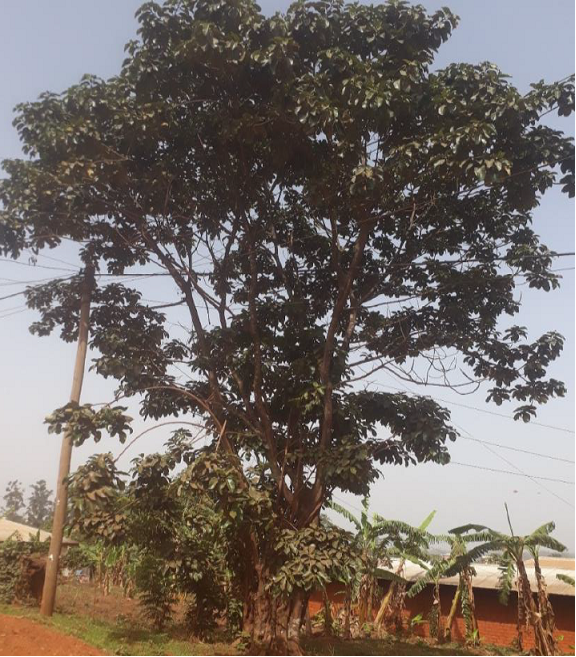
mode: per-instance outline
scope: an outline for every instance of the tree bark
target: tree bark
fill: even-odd
[[[390,616],[393,615],[393,610],[389,614],[389,609],[393,603],[397,601],[398,595],[398,583],[394,581],[391,581],[387,592],[383,599],[375,620],[375,626],[380,632],[382,627],[386,624]],[[405,565],[405,560],[402,559],[396,571],[396,575],[401,576]],[[400,596],[402,600],[403,602],[403,596]]]
[[[475,604],[472,575],[469,569],[465,569],[461,575],[462,586],[465,587],[469,617],[470,618],[465,618],[467,634],[467,639],[475,644],[479,643],[480,639],[478,623],[475,611]]]
[[[384,622],[384,618],[388,609],[389,605],[393,592],[393,587],[395,586],[395,582],[390,582],[388,590],[383,599],[376,617],[375,622],[375,626],[380,629]]]
[[[333,622],[330,602],[329,597],[325,588],[323,592],[324,616],[324,631],[327,636],[333,636]]]
[[[524,640],[523,633],[529,623],[533,629],[535,640],[535,650],[538,655],[556,655],[556,647],[553,638],[551,640],[543,625],[541,616],[535,604],[530,585],[523,560],[519,559],[517,563],[518,573],[518,636],[519,650],[522,651],[524,647]]]
[[[254,571],[256,586],[245,593],[243,619],[243,631],[250,635],[249,654],[265,655],[302,655],[300,643],[300,632],[306,599],[305,592],[296,589],[287,597],[275,597],[267,590],[266,585],[272,575],[269,570],[259,565]]]
[[[534,553],[534,565],[538,590],[538,611],[541,619],[542,629],[548,648],[553,651],[548,654],[557,654],[557,644],[554,635],[556,630],[554,613],[548,597],[546,585],[540,566],[538,555]]]
[[[441,608],[440,587],[439,582],[436,582],[434,588],[434,593],[433,604],[432,608],[431,613],[435,618],[436,625],[435,632],[435,638],[439,643],[442,639],[443,635],[442,622],[442,612]]]
[[[359,588],[358,601],[358,620],[360,628],[370,619],[368,614],[369,602],[369,598],[371,594],[370,585],[370,576],[366,573],[361,579]]]
[[[344,616],[343,639],[351,639],[351,609],[352,595],[351,586],[348,584],[346,588],[344,607]]]

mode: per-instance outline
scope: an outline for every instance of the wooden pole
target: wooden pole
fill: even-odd
[[[52,531],[41,604],[41,613],[46,616],[51,616],[54,610],[56,593],[58,569],[66,518],[68,494],[67,479],[70,471],[71,457],[73,444],[70,431],[66,430],[62,439]],[[70,403],[79,403],[83,380],[88,342],[90,307],[94,273],[94,266],[88,265],[85,269],[81,295],[81,302],[77,348],[70,399]]]

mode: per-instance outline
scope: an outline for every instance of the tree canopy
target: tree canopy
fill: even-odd
[[[370,377],[379,370],[410,382],[468,388],[487,383],[490,402],[517,401],[517,417],[529,421],[539,404],[565,392],[563,383],[547,376],[547,366],[561,353],[563,338],[553,331],[531,341],[525,328],[506,321],[520,310],[518,279],[546,292],[560,283],[552,268],[553,256],[532,227],[532,214],[542,195],[555,184],[574,195],[573,143],[540,120],[550,110],[567,117],[574,109],[573,79],[550,84],[540,81],[522,95],[494,63],[454,64],[432,72],[434,56],[459,19],[446,8],[433,13],[401,1],[365,6],[335,1],[295,2],[286,13],[265,17],[253,0],[169,0],[162,4],[147,1],[138,12],[138,38],[126,46],[127,56],[117,76],[105,81],[88,75],[61,94],[50,93],[18,106],[15,122],[26,157],[3,162],[6,177],[0,183],[0,247],[8,256],[54,248],[68,239],[80,244],[81,260],[97,268],[90,330],[95,372],[118,381],[119,395],[140,397],[142,417],[157,419],[191,412],[201,417],[213,439],[212,450],[225,452],[240,469],[257,464],[261,483],[272,495],[276,531],[311,531],[334,488],[366,495],[382,464],[448,463],[447,441],[457,438],[446,409],[428,397],[386,392],[372,387]],[[63,340],[74,340],[77,333],[80,276],[30,288],[26,302],[41,313],[31,330],[42,336],[58,329]],[[167,302],[182,305],[189,313],[188,338],[174,337],[162,308],[152,307],[120,277],[140,268],[172,280],[177,294]],[[122,406],[94,407],[60,408],[50,420],[55,431],[72,421],[78,442],[107,430],[125,440],[129,423]]]

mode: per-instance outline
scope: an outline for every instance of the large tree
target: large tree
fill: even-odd
[[[48,489],[45,480],[41,479],[31,486],[32,491],[28,499],[26,514],[26,521],[30,526],[43,529],[47,529],[52,515],[53,508],[52,491]]]
[[[139,32],[118,75],[106,81],[88,75],[62,94],[47,93],[17,108],[16,124],[26,157],[4,162],[5,178],[0,184],[2,249],[9,256],[56,247],[66,239],[79,243],[82,260],[97,267],[90,335],[98,374],[118,379],[121,395],[140,395],[142,416],[158,418],[192,412],[202,417],[218,451],[241,471],[257,464],[259,485],[273,501],[274,523],[263,532],[245,530],[247,573],[243,622],[254,643],[284,652],[298,650],[298,632],[305,587],[293,586],[280,603],[267,585],[283,565],[284,551],[270,548],[281,531],[294,532],[291,549],[305,549],[321,510],[335,488],[365,495],[381,464],[448,463],[447,440],[456,439],[447,411],[429,398],[374,390],[369,378],[378,369],[417,383],[471,387],[488,381],[490,401],[519,400],[518,416],[529,421],[537,404],[565,392],[561,382],[546,377],[546,367],[562,350],[562,338],[555,331],[529,342],[526,329],[499,321],[520,311],[517,278],[545,291],[558,285],[552,255],[532,229],[532,213],[545,191],[557,183],[573,192],[573,146],[562,134],[541,124],[540,116],[552,110],[567,116],[573,108],[573,83],[536,84],[523,96],[494,64],[454,64],[432,73],[433,56],[458,22],[447,8],[428,15],[423,7],[400,2],[363,6],[337,1],[297,2],[285,13],[265,18],[252,0],[170,0],[161,5],[149,1],[138,12]],[[65,341],[77,335],[79,276],[30,289],[27,303],[42,313],[32,331],[45,335],[58,326]],[[111,279],[138,267],[169,277],[176,286],[172,302],[188,309],[189,337],[176,339],[161,308],[151,308],[136,291]],[[105,428],[125,436],[122,408],[91,409],[61,408],[52,418],[54,428],[71,421],[78,441]]]
[[[12,480],[7,484],[3,498],[4,500],[4,505],[2,511],[2,515],[8,520],[16,522],[23,522],[24,520],[23,511],[25,506],[24,499],[24,491],[21,483],[17,480]]]

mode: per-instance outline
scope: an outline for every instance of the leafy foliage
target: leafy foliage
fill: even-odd
[[[556,578],[565,583],[569,584],[574,587],[576,584],[574,578],[571,577],[562,573],[557,573]]]
[[[45,554],[48,549],[48,544],[41,542],[38,537],[34,540],[26,541],[22,541],[20,537],[14,536],[0,543],[0,602],[11,603],[18,598],[24,600],[28,592],[23,577],[23,568],[26,558],[33,554]]]
[[[189,601],[188,617],[190,630],[199,636],[207,636],[219,617],[226,616],[232,629],[238,627],[238,601],[246,572],[246,543],[250,528],[267,536],[262,542],[270,552],[269,562],[276,564],[268,587],[273,596],[287,595],[294,589],[310,591],[328,582],[344,580],[360,566],[360,555],[345,531],[330,526],[311,527],[301,530],[276,530],[269,493],[249,484],[230,455],[203,449],[194,450],[189,443],[190,436],[179,429],[169,442],[164,453],[141,456],[134,460],[130,482],[117,470],[111,455],[96,455],[70,477],[71,525],[86,538],[110,546],[132,546],[137,552],[134,580],[141,601],[150,619],[160,627],[167,621],[177,595],[186,595]]]
[[[334,487],[364,494],[377,473],[373,463],[448,462],[446,441],[456,438],[447,413],[430,399],[348,388],[364,362],[413,379],[421,361],[446,374],[442,352],[457,349],[474,379],[492,381],[489,399],[521,401],[517,416],[529,421],[537,404],[565,392],[562,383],[546,377],[546,366],[561,353],[562,338],[553,332],[530,343],[522,326],[498,331],[499,316],[518,312],[513,276],[501,270],[502,261],[538,289],[557,287],[551,256],[531,228],[531,212],[562,168],[562,185],[572,191],[573,151],[570,141],[539,123],[540,114],[554,107],[562,117],[573,111],[573,83],[537,84],[523,97],[494,64],[453,64],[433,74],[428,67],[458,22],[446,7],[428,16],[422,7],[393,2],[375,6],[297,2],[286,14],[265,19],[250,0],[231,5],[213,0],[145,4],[139,12],[139,38],[127,45],[127,58],[119,75],[105,82],[89,75],[60,95],[47,93],[36,102],[19,104],[15,123],[28,159],[7,161],[0,189],[3,252],[16,257],[23,248],[52,248],[65,239],[81,241],[83,260],[116,275],[135,265],[158,263],[177,285],[178,299],[190,312],[192,344],[169,339],[164,316],[144,303],[138,292],[116,283],[96,288],[93,299],[92,344],[100,353],[93,366],[103,375],[117,378],[125,394],[144,393],[143,415],[159,417],[193,409],[221,427],[224,412],[234,448],[256,452],[268,463],[268,475],[279,485],[282,469],[288,483],[279,486],[282,512],[299,524],[307,519],[290,503],[308,470],[317,468],[311,494],[317,508]],[[42,315],[32,330],[43,336],[58,327],[65,341],[76,336],[79,277],[30,288],[27,302]],[[125,439],[125,426],[85,408],[58,410],[51,423],[78,425],[78,442],[107,428]],[[169,365],[183,361],[193,374],[188,385],[177,385]],[[219,321],[205,323],[197,312],[200,299],[215,311]],[[378,426],[392,435],[382,440],[372,438]]]
[[[118,436],[121,443],[125,443],[128,433],[132,431],[129,425],[132,419],[124,414],[126,408],[121,406],[115,407],[105,406],[95,412],[90,404],[79,405],[72,402],[56,410],[46,418],[45,422],[48,426],[48,432],[59,434],[66,428],[70,430],[72,440],[75,445],[81,445],[87,440],[91,438],[98,443],[102,436],[102,431],[106,431],[111,437]]]
[[[3,498],[4,500],[4,506],[1,514],[9,520],[16,522],[23,522],[24,518],[22,511],[23,511],[25,505],[24,500],[24,492],[21,483],[17,480],[13,480],[8,482]]]
[[[538,559],[539,549],[543,547],[559,552],[565,551],[566,547],[550,535],[555,529],[554,521],[546,523],[527,536],[518,536],[514,534],[507,505],[505,505],[510,532],[510,536],[481,525],[467,525],[450,531],[466,541],[479,541],[480,545],[457,559],[458,566],[462,568],[470,565],[472,561],[480,555],[499,550],[498,564],[500,571],[500,601],[506,605],[513,587],[515,574],[517,578],[518,607],[517,638],[518,647],[520,651],[524,648],[524,631],[530,625],[534,632],[537,654],[554,655],[557,651],[555,632],[554,615],[546,591]],[[525,551],[533,556],[538,589],[535,603],[524,561]]]
[[[532,227],[532,212],[553,183],[574,194],[574,159],[571,141],[539,120],[549,110],[568,117],[574,106],[574,81],[536,84],[523,96],[494,64],[456,64],[431,72],[434,56],[459,22],[447,7],[428,14],[423,7],[393,1],[374,6],[331,2],[295,2],[286,13],[264,18],[254,0],[168,0],[162,4],[147,1],[138,12],[138,38],[130,42],[119,74],[106,81],[88,75],[61,94],[44,93],[38,101],[18,105],[15,123],[26,158],[5,161],[0,188],[0,249],[11,257],[58,246],[65,239],[79,243],[81,260],[96,267],[91,330],[96,372],[117,380],[121,395],[140,395],[142,416],[156,419],[190,412],[199,415],[220,451],[200,456],[192,469],[224,505],[225,530],[253,518],[251,569],[275,575],[262,561],[278,555],[264,546],[291,528],[304,538],[336,488],[365,496],[383,464],[448,463],[448,443],[457,437],[446,410],[429,398],[373,390],[368,376],[380,371],[423,385],[433,376],[446,386],[489,385],[488,400],[518,402],[517,417],[528,422],[539,404],[566,392],[563,384],[545,373],[562,348],[562,338],[555,331],[530,341],[523,326],[500,330],[500,318],[518,314],[517,274],[533,288],[551,291],[559,285],[552,255]],[[31,330],[43,336],[57,329],[66,341],[76,337],[79,276],[30,288],[26,302],[41,313]],[[141,265],[171,278],[177,294],[165,303],[182,305],[189,315],[188,339],[172,338],[165,315],[147,304],[136,290],[104,282],[103,274],[124,274]],[[66,406],[49,419],[51,428],[70,427],[78,443],[105,430],[125,439],[128,425],[122,410]]]
[[[309,591],[321,588],[331,582],[350,582],[361,568],[361,554],[346,532],[335,527],[319,528],[310,527],[302,530],[283,530],[274,547],[277,554],[283,557],[283,562],[273,579],[272,586],[284,593],[289,593],[296,587]]]
[[[47,487],[45,480],[41,479],[32,485],[32,491],[28,499],[26,514],[26,523],[34,528],[48,529],[52,515],[53,507],[53,503],[51,499],[52,493]]]

